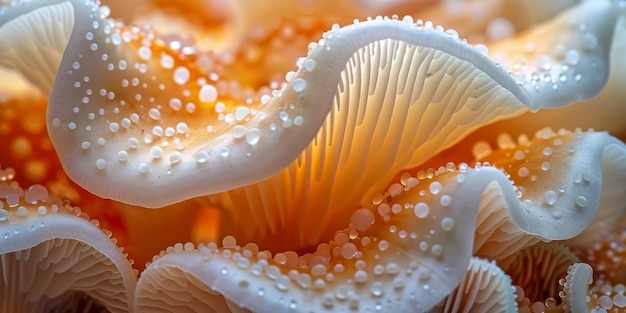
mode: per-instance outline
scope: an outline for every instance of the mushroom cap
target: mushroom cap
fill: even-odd
[[[89,219],[78,207],[74,207],[56,197],[49,195],[47,189],[41,185],[34,185],[25,190],[12,181],[13,172],[6,169],[0,178],[0,249],[1,268],[0,291],[5,299],[0,299],[4,306],[18,308],[23,311],[42,312],[58,307],[82,306],[86,303],[101,305],[112,312],[127,312],[132,304],[132,297],[136,283],[136,274],[126,256],[111,237],[111,233],[97,227],[98,221]]]

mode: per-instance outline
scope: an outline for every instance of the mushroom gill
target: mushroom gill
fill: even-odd
[[[40,90],[46,96],[50,94],[65,46],[71,34],[71,26],[74,21],[72,8],[68,2],[55,1],[41,2],[41,6],[36,8],[28,8],[23,1],[17,1],[6,7],[6,5],[0,6],[0,66],[17,71]],[[22,16],[26,10],[30,11],[27,16]]]
[[[522,288],[526,297],[534,304],[535,302],[548,303],[553,302],[559,298],[559,280],[563,278],[567,273],[569,266],[580,261],[578,257],[565,246],[556,242],[544,243],[543,242],[523,249],[505,261],[499,263],[503,269],[511,278],[513,284]]]
[[[444,302],[429,312],[436,313],[458,313],[481,312],[488,313],[505,312],[517,312],[517,308],[516,297],[514,293],[514,289],[511,284],[511,278],[496,265],[495,262],[473,257],[470,261],[470,263],[464,278],[457,288],[448,296]]]
[[[71,206],[68,202],[49,194],[47,189],[41,185],[33,185],[27,189],[22,189],[13,179],[15,172],[10,168],[0,170],[0,279],[0,312],[52,312],[56,310],[71,311],[81,311],[88,307],[105,309],[111,312],[128,312],[132,303],[132,297],[136,283],[136,274],[122,249],[118,248],[110,232],[99,228],[97,220],[92,220],[77,207]]]

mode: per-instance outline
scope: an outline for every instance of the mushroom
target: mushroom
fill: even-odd
[[[624,155],[622,150],[614,146],[605,148],[603,159],[611,163],[602,167],[603,186],[600,204],[598,213],[592,223],[582,233],[575,237],[568,240],[567,245],[577,250],[585,249],[583,247],[592,247],[598,242],[602,241],[612,237],[615,230],[626,227],[626,204],[623,200],[623,195],[626,194],[626,185],[623,180],[626,175],[626,155]]]
[[[556,109],[546,110],[541,110],[537,112],[529,112],[514,118],[503,120],[482,128],[467,138],[469,142],[488,138],[492,134],[505,132],[515,137],[525,133],[531,134],[547,126],[557,129],[573,129],[578,128],[586,129],[591,128],[606,131],[623,140],[626,140],[626,125],[621,117],[626,116],[626,108],[620,96],[626,83],[626,60],[621,56],[626,48],[626,36],[623,35],[626,29],[626,23],[617,23],[610,55],[610,62],[611,66],[609,78],[606,87],[594,98]],[[496,55],[500,52],[490,46],[490,50]]]
[[[264,70],[282,75],[291,68],[292,64],[279,59],[294,52],[302,53],[290,45],[306,46],[311,40],[317,40],[319,35],[334,23],[350,23],[356,18],[365,18],[370,15],[389,15],[400,12],[411,13],[433,1],[422,1],[404,5],[402,9],[390,1],[373,5],[360,1],[342,1],[322,0],[306,2],[291,1],[285,2],[270,0],[260,0],[253,3],[244,0],[218,1],[203,1],[173,2],[161,0],[137,0],[131,4],[118,0],[109,0],[102,3],[109,6],[114,13],[129,24],[148,25],[157,32],[166,35],[181,34],[185,37],[192,37],[199,49],[228,52],[232,55],[223,57],[237,58],[237,62],[255,68],[261,66]],[[259,79],[263,76],[273,77],[267,72],[262,72],[269,75],[256,75]],[[239,60],[236,55],[247,55]]]
[[[3,310],[26,312],[51,312],[57,310],[82,310],[87,307],[104,308],[111,312],[127,312],[132,304],[132,297],[136,283],[136,274],[122,250],[118,248],[110,232],[99,228],[97,220],[92,220],[77,207],[71,205],[49,194],[47,189],[41,185],[35,185],[23,190],[13,179],[15,172],[10,167],[1,171],[0,184],[0,263],[0,301]]]
[[[119,245],[125,247],[132,259],[144,263],[150,259],[143,258],[136,252],[141,252],[138,246],[139,242],[127,223],[123,214],[130,210],[129,206],[102,199],[91,194],[72,182],[64,172],[48,136],[46,131],[45,114],[48,101],[30,86],[27,93],[22,91],[0,94],[0,148],[3,152],[0,156],[0,165],[9,166],[15,170],[15,180],[24,186],[37,185],[43,185],[51,194],[70,201],[72,205],[80,207],[92,218],[99,220],[100,227],[107,229],[114,233]],[[161,245],[150,251],[149,257],[165,245]],[[170,218],[167,225],[172,226],[178,225]]]
[[[301,310],[303,301],[317,301],[332,309],[344,307],[354,310],[377,308],[376,299],[406,292],[405,284],[398,290],[386,267],[371,266],[377,262],[394,260],[403,266],[391,267],[391,272],[406,273],[437,282],[409,286],[422,293],[427,289],[434,295],[419,303],[422,309],[432,307],[456,288],[467,273],[467,263],[472,253],[498,260],[516,250],[540,241],[569,238],[578,234],[588,225],[602,225],[604,219],[620,207],[611,205],[622,203],[619,189],[606,182],[623,183],[623,144],[602,133],[562,132],[541,131],[530,146],[524,136],[516,143],[503,139],[504,148],[521,148],[528,159],[520,160],[506,156],[506,151],[491,152],[477,145],[477,154],[482,161],[472,168],[462,164],[458,168],[452,164],[436,168],[450,160],[434,158],[435,170],[421,164],[483,124],[546,106],[564,105],[577,99],[590,97],[601,90],[609,70],[608,57],[611,41],[624,31],[619,27],[611,37],[615,20],[623,10],[617,3],[600,2],[586,3],[545,26],[529,32],[535,36],[549,39],[537,49],[550,55],[558,64],[549,61],[549,67],[539,53],[528,53],[528,59],[533,60],[544,81],[535,81],[531,63],[515,63],[515,53],[505,49],[501,56],[491,53],[495,60],[508,60],[505,64],[518,64],[524,72],[509,77],[502,67],[462,42],[455,41],[456,33],[422,21],[412,24],[385,18],[373,19],[343,28],[334,27],[317,46],[313,45],[308,57],[299,60],[299,71],[287,75],[290,84],[272,86],[289,92],[297,80],[306,78],[306,92],[313,90],[320,92],[321,103],[330,109],[330,116],[320,116],[321,129],[310,126],[318,133],[314,140],[298,158],[290,167],[258,184],[253,184],[205,199],[201,198],[177,204],[188,214],[190,208],[199,202],[219,207],[218,220],[198,227],[212,227],[219,222],[219,230],[208,229],[214,239],[232,233],[235,237],[225,237],[220,248],[215,244],[176,244],[159,254],[149,266],[135,292],[137,299],[134,306],[139,309],[163,310],[176,303],[200,310],[211,307],[218,311],[246,311],[242,307],[255,308],[263,303],[237,299],[242,290],[254,299],[259,293],[250,286],[264,285],[262,293],[270,304],[261,310],[274,307]],[[204,76],[214,84],[220,98],[242,103],[247,99],[258,99],[264,92],[274,97],[263,97],[271,105],[287,96],[265,87],[256,92],[242,91],[248,86],[246,81],[232,82],[241,71],[213,58],[211,54],[196,53],[193,47],[175,48],[176,42],[139,28],[127,27],[106,17],[109,9],[100,6],[90,18],[98,19],[98,29],[104,28],[102,21],[121,36],[127,31],[132,37],[119,46],[132,48],[105,55],[108,61],[119,58],[127,62],[147,55],[146,47],[153,56],[156,51],[170,51],[174,62],[190,62],[190,75]],[[553,195],[545,196],[549,189],[559,188],[559,178],[569,178],[580,169],[592,169],[603,174],[592,177],[590,188],[571,189],[584,192],[593,198],[589,211],[577,212],[567,211],[565,218],[545,224],[567,231],[556,235],[548,229],[534,229],[530,224],[552,208],[559,213],[571,198],[569,189],[551,205]],[[508,181],[513,167],[519,175],[523,162],[536,162],[547,137],[550,141],[563,136],[568,144],[580,144],[572,156],[566,153],[562,156],[572,167],[550,163],[548,174],[536,183],[515,177],[515,182]],[[35,9],[32,3],[6,10],[0,17],[0,34],[15,22],[38,28],[25,17],[43,15],[54,16],[65,10],[79,12],[86,6],[96,8],[88,3],[43,1],[50,5]],[[82,60],[75,69],[70,56],[77,51],[69,48],[65,52],[68,60],[58,75],[54,95],[59,96],[61,89],[72,86],[71,75],[86,71]],[[408,101],[399,88],[406,85],[404,73],[411,73],[425,88],[412,89],[410,84],[402,90],[419,91],[428,97],[414,102]],[[149,123],[179,122],[168,113],[182,113],[166,106],[164,115],[159,107],[159,121],[150,118],[150,109],[138,107],[138,112],[145,112]],[[574,67],[559,52],[562,47],[573,49],[581,46],[583,54]],[[446,205],[465,206],[468,216],[441,219]],[[592,34],[576,31],[564,18],[575,18],[575,23],[588,21]],[[421,56],[434,56],[424,64],[425,73],[404,60]],[[441,231],[453,231],[456,237],[435,248],[431,241],[442,240]],[[407,311],[415,311],[410,294],[389,305],[409,304]],[[29,69],[12,57],[8,57],[5,64],[21,71]],[[150,60],[143,60],[146,71],[167,72]],[[144,225],[153,221],[138,208],[132,211]],[[610,11],[605,20],[593,21],[584,15]],[[78,31],[80,23],[72,21],[59,34]],[[45,93],[46,70],[43,75],[31,73]],[[467,82],[460,79],[469,72],[484,79],[478,82]],[[424,237],[411,238],[403,228],[426,232]],[[281,298],[271,298],[272,294],[295,296],[296,302],[281,302]],[[47,64],[53,69],[59,60],[46,54],[34,53],[48,59]],[[229,112],[235,117],[238,108],[224,104],[224,120]],[[81,81],[79,86],[94,84],[97,77],[107,83],[106,76],[96,77],[90,75],[89,82]],[[317,298],[297,293],[307,289],[317,289]],[[476,109],[474,119],[454,110]],[[511,101],[503,103],[488,99],[490,95],[498,95]],[[591,223],[598,201],[601,207],[597,222]],[[525,212],[527,199],[537,205],[530,213]],[[73,36],[68,47],[80,48],[77,43],[81,37]],[[599,65],[600,75],[591,78],[587,76],[594,68]],[[66,38],[60,36],[60,44],[51,46],[65,50]],[[467,182],[467,177],[474,177],[473,183],[459,187],[455,182]],[[580,70],[580,88],[575,83],[576,73],[567,70]],[[83,301],[84,293],[68,294],[68,298],[76,295],[77,301]],[[468,97],[458,90],[471,90],[479,92]],[[115,91],[110,103],[126,94]],[[402,233],[407,241],[421,238],[419,244],[403,242]],[[419,108],[424,114],[401,114]],[[564,44],[554,51],[550,45],[558,41]],[[157,163],[164,161],[163,157],[152,157],[150,162]],[[604,224],[611,228],[620,226],[618,221]],[[393,255],[393,251],[408,251],[409,255]],[[71,114],[80,116],[87,104]],[[317,87],[327,85],[332,89],[327,93]],[[155,197],[154,203],[166,204],[163,198]],[[573,220],[575,228],[567,229],[564,225]],[[193,196],[180,194],[174,202]],[[416,256],[417,272],[409,260]],[[89,102],[99,97],[92,89]],[[113,71],[119,75],[119,63],[117,59]],[[401,131],[411,127],[417,131],[408,134]],[[237,242],[252,241],[256,243],[239,246]],[[523,298],[521,288],[517,286],[518,300]],[[562,39],[552,40],[554,34],[564,35]],[[446,41],[452,42],[449,48],[441,48]],[[109,81],[112,85],[123,80],[115,78]],[[441,189],[453,195],[444,198]],[[96,51],[107,50],[103,46],[99,44]],[[567,74],[563,82],[557,74]],[[484,86],[494,87],[484,94]],[[195,89],[201,89],[202,83],[196,82]],[[597,193],[601,182],[603,195]],[[339,288],[345,284],[356,289]],[[98,66],[99,60],[86,66]],[[616,295],[620,292],[619,285],[614,288]],[[548,103],[557,98],[564,102]],[[57,21],[71,21],[69,16]],[[424,45],[423,38],[433,39]],[[594,37],[599,46],[593,49]],[[224,282],[225,277],[238,279]],[[325,63],[330,58],[338,63]],[[108,98],[110,89],[101,97]],[[287,115],[288,125],[294,121]],[[140,227],[133,226],[134,231],[141,231]],[[364,290],[356,296],[355,289]],[[558,67],[566,72],[554,72]],[[191,191],[201,194],[209,191]],[[590,262],[594,267],[602,264]],[[281,123],[284,116],[278,113]],[[446,81],[452,77],[458,81]],[[521,130],[527,124],[519,124]],[[393,102],[395,106],[384,105]]]
[[[58,69],[65,46],[70,36],[73,19],[72,9],[68,2],[57,1],[41,2],[41,8],[32,8],[33,4],[25,1],[6,7],[0,7],[0,66],[4,67],[18,72],[40,90],[43,95],[49,95]],[[30,11],[31,15],[23,15]]]

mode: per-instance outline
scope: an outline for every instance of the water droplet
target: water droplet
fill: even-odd
[[[201,87],[199,94],[199,97],[200,101],[205,102],[213,102],[217,99],[218,95],[217,89],[212,85],[208,84]]]
[[[261,137],[261,131],[257,128],[253,128],[249,130],[248,129],[246,136],[246,142],[251,145],[256,145],[259,141]]]
[[[436,244],[432,246],[431,251],[433,255],[439,256],[443,253],[443,249],[441,245],[437,244]]]
[[[529,175],[529,171],[528,168],[524,167],[520,167],[518,171],[518,175],[521,177],[525,177]]]
[[[275,284],[276,288],[280,290],[285,290],[289,289],[290,283],[289,279],[288,277],[284,275],[281,275],[276,279]]]
[[[544,195],[544,202],[549,205],[554,205],[557,199],[557,193],[551,190],[549,191],[547,191]]]
[[[173,75],[174,82],[177,84],[182,85],[186,84],[190,77],[190,73],[188,69],[185,67],[180,67],[176,68]]]
[[[584,196],[577,196],[575,199],[575,204],[580,207],[583,208],[587,206],[587,198]]]
[[[307,86],[307,81],[301,78],[298,78],[293,81],[292,87],[295,92],[301,92],[305,90]]]
[[[370,290],[371,294],[376,297],[382,296],[384,292],[384,285],[380,282],[376,281],[378,282],[375,282],[371,285]]]
[[[446,207],[450,205],[452,200],[450,196],[448,195],[442,195],[441,199],[440,197],[440,202],[441,206]]]
[[[7,221],[9,216],[9,215],[8,211],[4,209],[0,209],[0,222]]]
[[[371,210],[364,208],[360,208],[353,213],[351,217],[351,223],[354,228],[359,231],[365,231],[375,222],[375,218],[374,214]]]
[[[430,210],[429,206],[425,203],[424,202],[420,202],[414,206],[414,214],[419,218],[424,218],[429,215]]]
[[[438,194],[442,189],[442,187],[441,183],[434,181],[436,182],[432,182],[429,187],[429,191],[434,195]]]
[[[455,220],[454,219],[449,217],[446,217],[442,219],[441,224],[442,229],[446,231],[450,231],[454,228],[455,224]]]
[[[102,170],[106,168],[107,164],[106,160],[102,159],[98,159],[96,162],[96,167],[101,170]]]
[[[354,281],[358,283],[363,283],[367,281],[368,277],[367,273],[365,271],[361,270],[357,270],[354,275]]]

